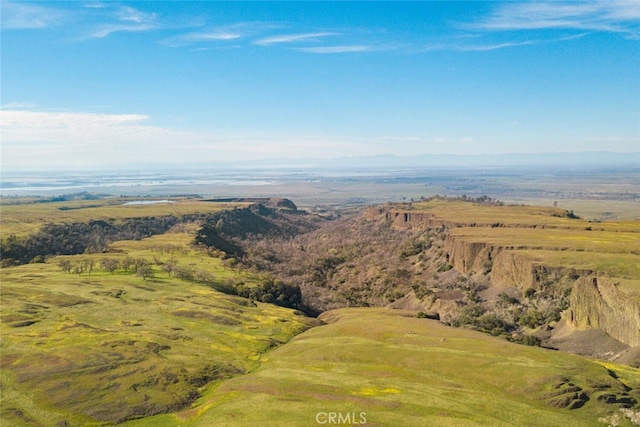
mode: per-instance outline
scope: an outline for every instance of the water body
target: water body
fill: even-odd
[[[152,174],[136,175],[70,176],[43,175],[7,175],[0,177],[0,194],[5,195],[47,195],[79,192],[83,191],[98,192],[104,191],[130,193],[136,190],[139,194],[148,193],[150,189],[154,189],[171,187],[175,188],[201,186],[267,186],[279,183],[271,177],[266,178],[237,174],[233,175],[227,174],[217,176]]]

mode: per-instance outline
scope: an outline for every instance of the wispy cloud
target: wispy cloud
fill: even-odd
[[[203,141],[202,137],[190,132],[181,132],[148,124],[150,117],[142,114],[101,114],[82,112],[68,112],[21,110],[1,110],[0,115],[1,122],[0,127],[3,137],[3,163],[19,165],[61,166],[65,163],[56,159],[66,158],[69,163],[76,163],[88,166],[103,163],[118,163],[117,159],[138,158],[143,159],[148,157],[157,158],[167,155],[165,146],[175,148],[175,141],[188,139]]]
[[[189,45],[200,42],[217,41],[227,41],[236,40],[242,38],[243,34],[238,31],[233,31],[226,29],[216,29],[212,30],[208,30],[188,33],[162,40],[160,43],[166,46],[173,47],[180,47]]]
[[[31,29],[41,29],[61,25],[67,16],[67,14],[61,10],[30,3],[19,3],[11,1],[3,1],[0,3],[1,17],[1,29],[6,30]]]
[[[267,22],[239,22],[237,23],[214,27],[205,28],[161,40],[160,43],[166,46],[173,47],[179,47],[188,46],[196,43],[220,41],[220,42],[237,40],[251,37],[255,37],[263,32],[282,27],[281,25]]]
[[[92,32],[90,35],[91,38],[103,38],[107,37],[112,34],[118,32],[144,32],[156,29],[158,26],[151,24],[140,24],[136,25],[107,25],[100,28]]]
[[[114,33],[121,32],[144,32],[158,29],[162,27],[158,22],[158,16],[154,13],[146,13],[132,7],[126,6],[116,5],[111,17],[114,22],[104,24],[100,25],[92,30],[89,35],[90,38],[104,38],[109,36]]]
[[[353,52],[367,52],[371,51],[376,50],[373,46],[365,45],[339,45],[335,46],[328,46],[306,47],[295,48],[295,50],[308,53],[325,54],[350,53]]]
[[[128,21],[138,23],[143,23],[152,22],[156,20],[157,16],[155,13],[145,13],[131,7],[127,6],[122,6],[117,10],[116,15],[121,21]]]
[[[333,135],[304,134],[293,132],[213,130],[203,131],[188,131],[150,124],[152,117],[144,114],[102,114],[83,112],[40,111],[16,109],[8,110],[0,110],[0,129],[3,138],[2,157],[3,166],[14,168],[59,168],[74,164],[85,167],[114,165],[134,161],[172,163],[200,161],[230,161],[243,159],[308,157],[331,158],[338,152],[348,155],[375,154],[367,142],[359,142]]]
[[[528,40],[529,41],[517,42],[510,42],[491,44],[478,45],[474,45],[456,46],[451,49],[455,50],[462,51],[467,51],[471,52],[474,51],[478,52],[489,51],[520,46],[533,45],[538,43],[536,41]]]
[[[211,32],[195,33],[187,35],[186,39],[194,41],[220,40],[233,40],[241,38],[242,36],[241,34],[232,32],[224,31],[214,31],[216,32]]]
[[[636,0],[608,0],[602,1],[565,2],[555,1],[531,2],[514,2],[502,3],[486,18],[472,23],[464,24],[463,28],[478,30],[505,31],[557,29],[572,29],[627,33],[637,35],[639,30],[640,16],[640,3]]]
[[[4,109],[1,112],[3,136],[6,141],[19,142],[27,142],[55,140],[62,134],[69,136],[68,132],[82,131],[84,129],[102,129],[119,130],[128,129],[129,125],[142,123],[150,118],[146,115],[132,114],[105,114],[43,111]],[[16,104],[10,104],[14,109]]]
[[[108,6],[99,1],[93,1],[84,4],[83,7],[91,9],[102,9],[107,7]]]
[[[34,103],[30,102],[12,102],[10,103],[1,105],[0,110],[26,109],[34,109],[38,106]]]
[[[320,41],[321,38],[331,36],[336,36],[340,33],[328,32],[315,32],[313,33],[287,34],[270,36],[262,38],[254,42],[254,44],[261,45],[269,45],[281,43],[305,42],[314,41]]]

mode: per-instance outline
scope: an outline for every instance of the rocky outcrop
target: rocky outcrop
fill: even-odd
[[[594,277],[596,273],[590,270],[546,265],[537,262],[524,251],[534,249],[520,245],[516,242],[509,246],[500,246],[479,238],[463,237],[447,231],[458,227],[494,227],[502,225],[450,222],[427,211],[412,211],[410,207],[401,210],[396,206],[369,208],[364,215],[369,220],[384,221],[399,229],[424,228],[438,229],[447,233],[443,248],[448,264],[465,275],[475,273],[490,273],[490,285],[500,288],[518,288],[523,292],[531,288],[538,291],[550,286],[572,287],[569,311],[565,313],[571,325],[579,329],[599,329],[607,333],[612,337],[630,346],[640,346],[640,298],[621,291],[612,278]],[[521,226],[534,228],[539,225],[528,224]],[[510,224],[509,227],[520,228],[518,224]]]
[[[386,207],[374,207],[367,209],[364,213],[365,220],[384,221],[390,224],[394,227],[403,229],[410,228],[432,228],[444,226],[455,226],[456,224],[438,218],[427,212],[413,212],[410,210],[391,209]]]
[[[541,276],[535,274],[536,267],[533,262],[527,259],[516,252],[505,250],[501,250],[495,257],[493,261],[491,273],[491,284],[500,287],[516,286],[522,290],[530,288],[538,289],[540,284],[535,280]]]
[[[449,263],[457,270],[465,274],[472,272],[486,271],[491,270],[491,265],[495,256],[502,250],[484,242],[472,242],[459,239],[455,239],[449,236],[445,244],[445,249],[449,257]]]
[[[568,314],[568,319],[572,325],[580,329],[587,329],[594,328],[603,330],[613,337],[633,347],[640,345],[640,302],[628,294],[619,290],[616,281],[610,278],[596,277],[580,277],[574,284],[571,296],[571,304]]]

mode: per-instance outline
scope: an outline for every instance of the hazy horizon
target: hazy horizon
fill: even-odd
[[[497,168],[506,169],[523,167],[532,169],[536,168],[541,170],[562,168],[585,169],[609,168],[630,169],[634,170],[640,168],[640,152],[583,151],[585,152],[537,153],[528,154],[514,153],[480,155],[458,154],[424,154],[413,156],[401,156],[390,154],[367,156],[338,157],[326,159],[301,158],[293,159],[281,158],[239,161],[197,162],[174,163],[168,162],[123,162],[116,165],[103,165],[99,167],[59,166],[60,167],[15,168],[11,165],[6,165],[0,174],[0,184],[4,178],[32,174],[51,174],[58,176],[75,173],[92,174],[123,174],[139,172],[144,173],[150,172],[199,173],[215,168],[214,172],[249,170],[271,170],[275,172],[322,170],[351,170],[358,171],[371,169],[388,170],[407,170],[423,168]]]

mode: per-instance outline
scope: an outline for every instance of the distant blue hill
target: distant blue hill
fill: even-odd
[[[229,163],[223,163],[218,166],[226,167],[265,167],[298,169],[315,168],[330,168],[334,169],[353,168],[404,168],[427,167],[534,167],[599,168],[621,167],[628,168],[640,168],[640,152],[623,152],[597,152],[560,153],[510,154],[476,155],[452,155],[428,154],[413,156],[380,155],[376,156],[339,157],[332,159],[275,159]]]

